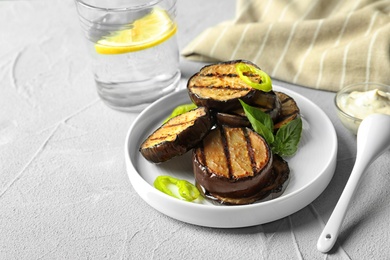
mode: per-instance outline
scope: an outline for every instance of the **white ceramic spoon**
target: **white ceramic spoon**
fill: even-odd
[[[374,160],[390,147],[390,115],[375,114],[367,117],[362,121],[357,134],[357,154],[355,164],[348,181],[335,208],[317,242],[317,249],[322,252],[325,253],[331,250],[337,239],[341,225],[344,219],[349,204],[359,183],[359,181],[363,173]]]

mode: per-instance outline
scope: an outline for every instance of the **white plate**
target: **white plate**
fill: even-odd
[[[126,165],[129,178],[134,188],[141,198],[154,208],[164,214],[181,221],[197,225],[210,227],[231,228],[251,226],[270,222],[287,216],[305,207],[320,195],[330,182],[336,166],[337,144],[337,137],[332,123],[323,111],[308,99],[296,93],[284,88],[274,86],[274,90],[281,91],[293,97],[299,106],[303,119],[303,131],[299,149],[296,155],[287,159],[291,171],[289,183],[281,197],[272,200],[246,205],[231,206],[223,205],[215,205],[206,201],[202,204],[187,202],[169,196],[159,191],[153,187],[153,182],[158,175],[168,175],[194,182],[191,159],[191,152],[161,164],[153,164],[144,159],[139,152],[139,147],[142,141],[152,132],[161,125],[161,123],[177,105],[191,102],[185,89],[165,97],[155,102],[142,112],[136,119],[128,132],[125,145],[125,151]]]

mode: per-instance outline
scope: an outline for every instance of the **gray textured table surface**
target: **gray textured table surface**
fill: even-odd
[[[191,225],[169,218],[150,207],[136,194],[127,177],[124,161],[123,148],[126,132],[137,115],[114,111],[105,106],[97,97],[87,58],[73,0],[35,0],[31,1],[0,1],[0,242],[0,259],[370,259],[389,259],[390,207],[389,179],[390,155],[388,151],[368,168],[348,212],[337,244],[329,254],[322,254],[316,250],[317,240],[347,181],[355,159],[356,139],[342,127],[336,116],[333,103],[334,93],[309,89],[282,82],[274,81],[280,86],[292,89],[313,101],[328,115],[336,129],[339,147],[336,172],[327,189],[308,206],[290,216],[271,223],[241,229],[215,229]],[[179,45],[181,49],[205,28],[234,17],[235,1],[204,0],[200,1],[178,0]],[[182,60],[183,81],[197,71],[203,64]]]

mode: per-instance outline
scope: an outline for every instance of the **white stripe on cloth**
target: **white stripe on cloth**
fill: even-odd
[[[268,27],[268,29],[265,36],[264,36],[262,44],[254,59],[254,61],[258,61],[259,58],[263,51],[269,36],[270,32],[272,31],[273,23],[270,23]]]
[[[293,25],[291,30],[290,33],[289,37],[286,43],[283,51],[277,63],[272,72],[271,76],[274,77],[275,77],[277,71],[284,58],[286,54],[290,44],[293,36],[294,36],[295,30],[299,22],[300,21],[296,21]]]
[[[239,6],[240,7],[239,12],[237,12],[235,19],[235,23],[243,14],[243,13],[247,12],[247,9],[252,5],[252,1],[245,0],[247,1],[242,0],[242,1],[237,2],[237,6]],[[244,5],[241,3],[245,3],[245,5]]]
[[[318,0],[316,1],[310,1],[311,4],[309,8],[307,8],[307,11],[301,16],[300,20],[304,20],[310,13],[312,10],[316,5],[319,1]]]
[[[344,51],[342,66],[342,70],[340,82],[339,89],[341,89],[344,85],[346,74],[347,60],[349,50],[352,43],[352,41],[351,40],[345,48]]]
[[[353,40],[351,40],[345,48],[343,58],[342,67],[342,71],[339,88],[340,90],[345,84],[345,80],[347,71],[347,67],[348,55],[350,47],[353,42]],[[367,37],[370,33],[377,16],[378,15],[378,11],[376,11],[372,17],[370,21],[370,23],[364,35],[364,37]]]
[[[368,52],[367,62],[366,71],[366,82],[368,82],[370,77],[370,70],[371,54],[370,54],[372,50],[372,45],[373,47],[374,42],[375,41],[371,40]],[[380,11],[376,11],[372,17],[370,23],[369,27],[364,36],[366,37],[369,36],[369,35],[376,20],[377,16],[379,12]],[[373,38],[375,38],[376,39],[379,28],[375,33]]]
[[[370,33],[375,22],[378,14],[379,12],[380,11],[376,11],[372,17],[371,16],[370,24],[364,36],[367,37]]]
[[[328,49],[324,51],[324,52],[321,56],[319,71],[319,73],[316,85],[315,87],[318,89],[320,85],[322,79],[323,69],[324,62],[329,49]],[[344,33],[346,27],[352,14],[352,12],[349,12],[345,20],[344,21],[342,28],[334,45],[333,46],[333,47],[337,47],[339,44]]]
[[[320,61],[319,74],[317,80],[317,82],[315,88],[319,89],[320,84],[322,79],[323,69],[324,61],[326,56],[329,49],[326,50],[322,53]]]
[[[260,20],[260,21],[263,20],[265,15],[267,14],[270,7],[273,1],[274,0],[269,0],[262,14],[262,16]]]
[[[303,68],[304,62],[305,64],[306,59],[313,48],[313,46],[314,46],[319,33],[321,27],[324,21],[323,19],[321,20],[320,20],[318,24],[315,32],[309,47],[304,55],[301,60],[298,71],[295,76],[293,80],[294,85],[296,83],[301,72]]]
[[[344,21],[342,28],[336,42],[335,43],[334,47],[338,46],[344,33],[349,21],[351,16],[352,16],[353,13],[351,12],[349,12],[345,20]]]
[[[372,37],[369,46],[367,59],[366,68],[366,82],[369,82],[370,80],[371,61],[372,47],[373,49],[373,47],[377,37],[380,30],[381,29],[377,29],[373,36]]]
[[[210,53],[210,57],[213,57],[214,53],[216,49],[216,48],[226,32],[228,28],[228,26],[226,26],[220,34],[214,43],[211,49],[209,55]]]
[[[280,15],[278,20],[279,22],[283,20],[285,15],[287,11],[294,2],[293,0],[289,1],[289,3],[287,5],[286,4],[282,11]]]
[[[247,24],[246,24],[244,29],[241,34],[241,36],[237,44],[230,57],[230,60],[234,60],[235,57],[237,52],[241,46],[242,43],[249,28],[251,24],[249,23]]]

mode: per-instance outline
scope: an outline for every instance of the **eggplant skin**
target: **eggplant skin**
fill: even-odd
[[[273,91],[267,92],[260,91],[258,90],[254,99],[249,103],[248,104],[254,107],[256,107],[263,111],[265,113],[269,115],[274,122],[276,121],[280,114],[281,107],[282,105],[278,95]],[[246,117],[243,109],[242,107],[239,109],[235,110],[230,113],[240,115]]]
[[[233,127],[251,127],[251,124],[247,118],[247,117],[239,115],[234,115],[234,114],[218,112],[217,114],[216,112],[216,119],[219,125],[225,125]]]
[[[280,192],[283,187],[283,186],[288,179],[290,175],[290,169],[287,161],[286,161],[280,156],[276,154],[274,154],[273,167],[274,174],[274,178],[267,186],[264,190],[265,191],[269,191],[272,193],[276,193]]]
[[[233,60],[235,61],[222,62],[204,66],[199,72],[195,74],[188,80],[187,87],[190,99],[198,106],[204,106],[217,111],[222,112],[230,111],[236,109],[241,108],[240,99],[247,103],[251,103],[256,94],[257,90],[248,85],[239,78],[236,71],[236,64],[241,63],[245,63],[254,66],[258,69],[258,66],[246,60]]]
[[[198,147],[193,150],[193,170],[197,186],[206,193],[214,197],[220,196],[234,199],[248,197],[252,196],[269,183],[272,177],[272,169],[273,155],[269,146],[262,137],[252,130],[244,127],[231,127],[223,126],[212,130]]]
[[[249,105],[256,107],[260,109],[265,113],[269,115],[273,121],[273,122],[277,122],[280,113],[281,107],[281,102],[278,95],[273,91],[267,92],[257,91],[255,99]],[[246,116],[243,107],[232,111],[224,112],[216,112],[216,118],[218,123],[235,127],[251,127],[251,124]]]
[[[240,196],[231,196],[229,197],[225,195],[216,194],[211,193],[198,183],[196,184],[198,188],[201,192],[203,196],[213,201],[215,201],[221,204],[232,205],[241,205],[250,204],[254,203],[258,201],[264,201],[274,199],[282,195],[288,183],[290,175],[290,171],[288,163],[281,157],[275,154],[274,154],[272,166],[272,174],[266,186],[262,188],[257,189],[256,193],[248,197]]]
[[[281,103],[281,107],[280,112],[278,117],[274,122],[274,130],[275,132],[284,125],[295,119],[300,116],[300,110],[297,104],[294,99],[290,96],[282,92],[275,91],[276,94],[279,98]]]
[[[169,120],[150,135],[145,140],[141,145],[139,149],[144,158],[153,163],[160,163],[168,160],[185,153],[197,145],[208,133],[214,124],[214,120],[208,108],[204,107],[199,107],[197,108],[175,117]]]

